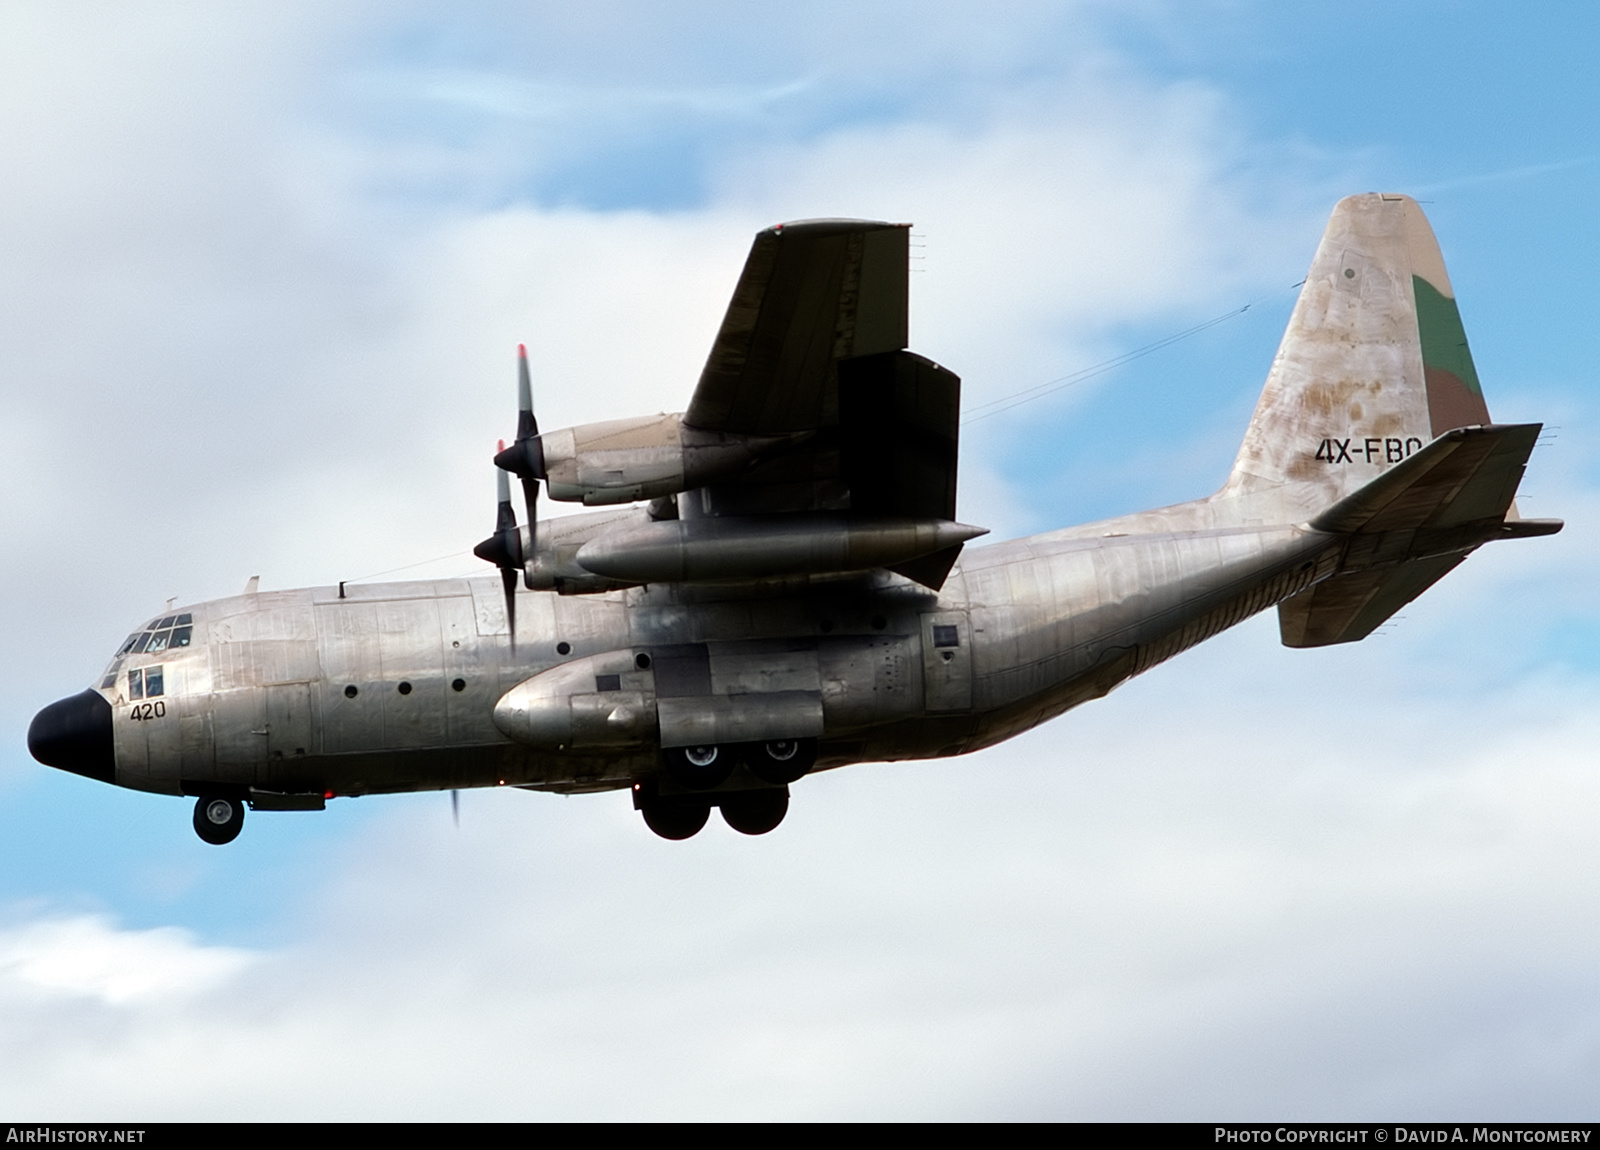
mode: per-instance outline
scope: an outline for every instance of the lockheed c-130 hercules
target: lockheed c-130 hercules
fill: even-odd
[[[1520,518],[1512,501],[1541,425],[1492,425],[1435,237],[1415,201],[1370,193],[1335,207],[1231,473],[1218,493],[1192,502],[965,551],[984,530],[956,521],[959,378],[907,348],[907,227],[857,220],[802,221],[759,232],[686,412],[539,432],[523,355],[517,437],[499,452],[499,523],[475,552],[502,570],[493,577],[248,593],[161,613],[131,634],[92,688],[42,709],[29,729],[29,749],[40,762],[128,788],[197,797],[193,826],[207,843],[231,842],[251,809],[312,810],[339,796],[500,785],[566,793],[629,789],[648,826],[667,839],[693,836],[716,806],[730,827],[754,835],[777,827],[802,776],[844,764],[958,755],[992,745],[1054,717],[1255,613],[1277,606],[1283,643],[1302,648],[1362,639],[1487,541],[1553,534],[1562,521]],[[538,521],[539,485],[550,497],[609,509]],[[528,523],[519,527],[508,477],[520,478]]]

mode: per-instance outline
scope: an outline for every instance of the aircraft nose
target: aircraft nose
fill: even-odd
[[[28,732],[28,749],[35,759],[44,764],[109,783],[114,781],[114,748],[111,705],[96,691],[89,689],[51,704],[35,715]]]

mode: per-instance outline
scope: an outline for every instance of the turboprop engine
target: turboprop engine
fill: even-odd
[[[751,436],[702,430],[684,423],[678,413],[594,423],[524,437],[495,456],[498,467],[520,476],[545,479],[548,494],[555,500],[602,506],[670,496],[739,472],[774,447],[796,440],[796,436]]]

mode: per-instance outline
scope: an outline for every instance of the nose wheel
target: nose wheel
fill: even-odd
[[[203,796],[197,800],[193,820],[195,831],[202,840],[213,845],[224,845],[236,839],[242,829],[245,813],[245,804],[243,800],[235,797]]]

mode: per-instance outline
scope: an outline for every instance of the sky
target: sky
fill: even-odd
[[[87,5],[6,2],[0,17],[0,598],[14,657],[0,665],[0,1113],[40,1119],[714,1119],[1593,1120],[1600,1063],[1599,633],[1596,285],[1600,12],[1579,4],[1207,2],[910,4],[453,4]],[[1374,189],[1416,195],[1437,230],[1494,418],[1547,424],[1518,498],[1523,515],[1566,518],[1561,536],[1485,548],[1365,643],[1287,651],[1270,612],[1013,742],[962,759],[852,767],[801,782],[782,828],[750,839],[713,824],[685,844],[655,839],[622,796],[466,792],[456,828],[444,794],[340,800],[320,814],[253,814],[237,843],[213,849],[192,834],[189,801],[122,791],[34,764],[24,745],[30,716],[96,677],[122,636],[167,603],[349,579],[467,574],[494,519],[492,445],[514,428],[514,345],[527,342],[543,427],[683,409],[755,230],[782,220],[843,214],[913,223],[912,347],[962,375],[966,410],[1059,382],[1062,387],[964,426],[959,516],[1002,539],[1207,494],[1224,478],[1331,206],[1343,195]],[[1224,315],[1231,318],[1105,371],[1086,371]]]

